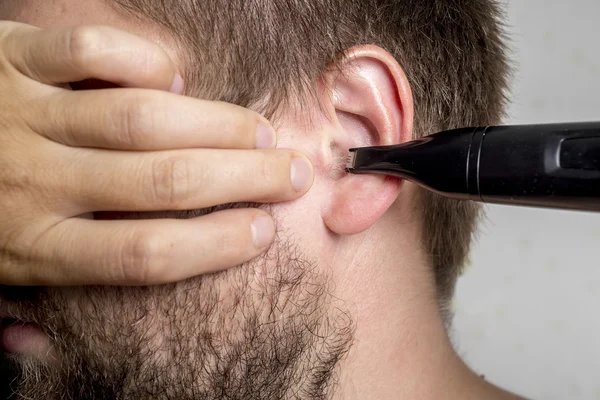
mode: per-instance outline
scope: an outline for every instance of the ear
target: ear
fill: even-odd
[[[396,144],[411,140],[414,108],[411,89],[405,73],[395,59],[386,51],[376,46],[369,45],[356,47],[348,51],[340,70],[332,71],[329,77],[333,112],[330,112],[334,119],[333,147],[345,152],[352,147],[360,147]],[[402,181],[397,178],[374,175],[354,175],[345,173],[340,176],[330,178],[332,187],[328,200],[322,211],[323,220],[330,230],[341,235],[349,235],[359,233],[371,227],[394,203],[401,189]],[[339,161],[345,163],[345,153]]]

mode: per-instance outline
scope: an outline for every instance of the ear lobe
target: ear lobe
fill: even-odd
[[[346,55],[346,60],[341,69],[333,78],[333,102],[338,131],[335,140],[335,147],[345,150],[354,147],[361,147],[398,144],[412,139],[413,109],[412,94],[409,83],[401,67],[391,55],[381,48],[374,46],[361,46],[351,49]],[[341,235],[357,234],[369,228],[382,217],[395,201],[400,191],[402,181],[397,178],[374,175],[360,175],[344,174],[342,177],[333,181],[328,204],[324,208],[322,214],[323,220],[330,230]]]
[[[327,211],[323,213],[324,222],[331,231],[341,235],[351,235],[360,233],[370,228],[390,207],[398,196],[401,186],[401,180],[393,177],[377,176],[368,176],[364,175],[362,180],[355,176],[341,179],[332,193],[332,200]]]

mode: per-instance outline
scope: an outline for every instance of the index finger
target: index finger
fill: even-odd
[[[183,88],[183,81],[177,72],[174,64],[165,50],[153,42],[126,32],[107,26],[81,26],[41,30],[32,26],[16,23],[2,24],[9,31],[0,32],[1,43],[5,57],[21,73],[39,82],[47,84],[61,84],[89,79],[96,79],[113,83],[120,86],[166,90],[181,92]]]

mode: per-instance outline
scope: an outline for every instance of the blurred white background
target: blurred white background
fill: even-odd
[[[481,229],[468,271],[459,282],[455,306],[456,314],[454,336],[458,349],[472,367],[494,383],[534,399],[581,399],[600,400],[600,242],[600,214],[548,211],[493,206],[487,208],[487,218]],[[508,124],[566,121],[600,120],[600,0],[509,0],[507,6],[511,44],[515,65]]]

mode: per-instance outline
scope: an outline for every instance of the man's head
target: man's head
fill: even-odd
[[[225,273],[192,279],[178,284],[149,288],[72,288],[7,292],[3,295],[20,302],[24,317],[39,322],[49,334],[58,361],[44,368],[35,360],[22,360],[26,394],[34,398],[60,392],[75,398],[122,397],[181,398],[328,398],[335,392],[340,362],[366,330],[371,309],[403,308],[420,298],[446,306],[467,254],[478,211],[475,206],[443,199],[391,178],[346,175],[343,170],[346,152],[350,147],[397,143],[454,127],[498,123],[502,113],[507,67],[496,1],[346,0],[62,0],[58,2],[10,0],[0,4],[0,16],[44,27],[97,23],[112,25],[160,42],[174,58],[186,82],[187,95],[231,102],[263,112],[278,127],[280,146],[300,149],[310,157],[317,171],[312,192],[294,203],[272,205],[270,209],[278,222],[279,238],[266,256]],[[203,210],[170,216],[191,217],[211,210]]]
[[[348,51],[358,45],[373,44],[390,53],[407,76],[414,100],[414,125],[407,106],[402,109],[404,118],[410,116],[411,132],[402,132],[404,139],[415,138],[448,129],[499,123],[502,116],[508,72],[499,4],[496,0],[470,1],[375,0],[266,1],[262,0],[205,1],[113,0],[117,7],[143,20],[149,19],[177,37],[190,95],[227,101],[258,110],[277,123],[285,114],[327,102],[335,86],[319,92],[319,85],[332,85],[331,75],[347,73],[353,66],[347,62]],[[478,211],[477,206],[457,202],[422,192],[416,206],[423,221],[422,244],[435,272],[441,302],[446,303],[452,295],[454,284],[466,259]],[[382,144],[380,138],[372,144]],[[356,67],[363,68],[359,60]]]

